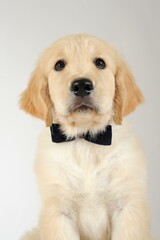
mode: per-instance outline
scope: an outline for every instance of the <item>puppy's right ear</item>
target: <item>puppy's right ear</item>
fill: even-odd
[[[52,115],[53,105],[50,98],[47,79],[44,75],[42,71],[38,65],[35,70],[33,72],[27,88],[22,94],[20,100],[20,107],[26,112],[32,115],[45,121],[46,122],[46,126],[50,126],[52,124],[53,118],[52,120]]]

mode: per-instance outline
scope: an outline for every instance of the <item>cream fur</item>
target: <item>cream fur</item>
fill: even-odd
[[[123,117],[133,111],[135,108],[143,99],[142,95],[135,83],[133,77],[128,68],[115,49],[102,41],[92,36],[86,35],[77,35],[64,38],[45,50],[35,70],[32,75],[28,87],[23,94],[21,100],[21,107],[27,112],[44,120],[48,126],[54,121],[60,123],[62,129],[67,136],[77,136],[81,133],[85,133],[89,131],[93,134],[104,129],[107,124],[112,124],[113,130],[113,141],[111,146],[102,146],[94,144],[78,138],[75,141],[57,144],[51,142],[51,138],[49,128],[45,128],[39,139],[35,168],[38,183],[42,201],[42,207],[38,229],[25,235],[21,240],[144,240],[151,240],[150,231],[150,223],[146,199],[146,171],[145,158],[140,144],[129,127],[125,124],[121,124]],[[99,111],[73,112],[68,112],[68,108],[74,100],[70,92],[69,87],[73,80],[80,77],[86,77],[93,80],[95,90],[92,96],[92,101],[99,107]],[[68,66],[61,72],[57,72],[53,71],[53,64],[59,59],[66,59]],[[107,63],[107,68],[103,70],[96,69],[93,60],[96,57],[102,57]]]
[[[144,158],[140,145],[129,127],[125,126],[113,126],[113,145],[106,147],[93,144],[80,139],[72,142],[57,144],[51,142],[49,128],[44,130],[39,140],[37,157],[35,167],[43,205],[40,220],[40,231],[45,240],[57,239],[56,240],[71,239],[114,240],[130,240],[134,239],[141,240],[150,240],[150,235],[149,218],[146,203],[145,184],[146,186],[146,170]],[[40,239],[35,234],[26,236],[25,240]]]

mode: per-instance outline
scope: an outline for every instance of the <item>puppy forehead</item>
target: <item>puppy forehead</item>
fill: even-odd
[[[114,58],[115,54],[115,51],[113,47],[112,47],[107,43],[91,35],[81,34],[77,35],[73,35],[65,37],[59,40],[54,43],[45,51],[47,56],[53,56],[56,58],[67,57],[72,58],[77,55],[81,56],[85,55],[85,57],[100,56],[107,55],[110,57]]]

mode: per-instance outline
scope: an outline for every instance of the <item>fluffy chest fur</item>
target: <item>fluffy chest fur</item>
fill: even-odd
[[[121,127],[113,126],[113,142],[111,146],[100,146],[86,141],[81,138],[71,142],[57,144],[51,142],[50,134],[48,129],[45,130],[40,138],[36,163],[36,169],[41,195],[42,193],[43,204],[49,201],[55,201],[56,198],[62,204],[59,210],[67,216],[74,219],[77,222],[82,233],[92,239],[99,239],[98,237],[100,233],[109,235],[111,222],[111,219],[115,211],[120,211],[125,205],[126,200],[129,196],[128,192],[132,191],[133,189],[137,191],[144,184],[145,174],[143,163],[143,154],[139,150],[138,143],[127,127]]]

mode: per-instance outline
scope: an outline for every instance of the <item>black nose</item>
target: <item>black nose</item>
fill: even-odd
[[[77,96],[82,97],[89,95],[90,95],[94,88],[91,80],[83,78],[76,80],[72,83],[71,87],[71,91]]]

